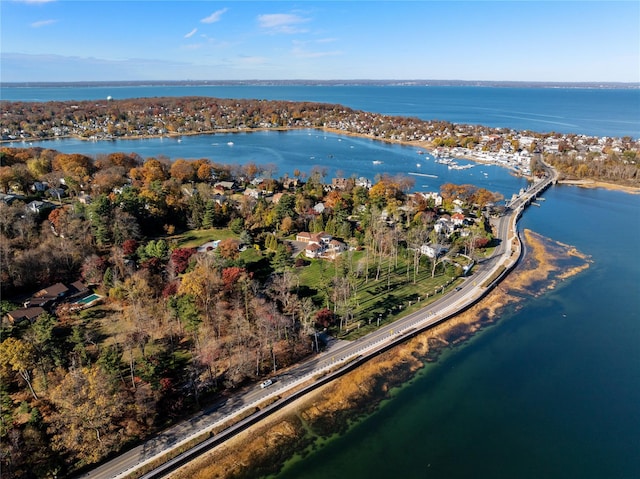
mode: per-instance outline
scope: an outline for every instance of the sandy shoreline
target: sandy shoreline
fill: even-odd
[[[573,180],[565,179],[558,181],[558,183],[567,185],[576,186],[583,188],[601,188],[614,191],[619,191],[631,194],[640,194],[640,187],[634,187],[614,184],[593,180]]]
[[[555,287],[559,282],[577,274],[590,266],[590,259],[571,246],[551,241],[526,229],[525,237],[530,253],[508,277],[482,301],[463,313],[385,352],[342,377],[291,403],[279,411],[175,472],[171,477],[182,479],[229,478],[259,477],[277,472],[285,461],[297,454],[309,453],[318,438],[324,439],[348,429],[349,422],[370,414],[388,394],[391,388],[401,386],[429,362],[436,360],[443,348],[466,341],[482,328],[498,320],[505,307],[515,305],[530,296],[538,296]]]

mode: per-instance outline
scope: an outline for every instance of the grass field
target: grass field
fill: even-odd
[[[339,330],[339,326],[332,333],[340,337],[356,338],[369,332],[384,324],[390,323],[401,316],[425,306],[436,299],[442,294],[458,284],[457,278],[460,270],[450,265],[439,265],[436,275],[432,278],[430,264],[424,257],[421,261],[419,271],[414,284],[413,267],[407,275],[407,260],[398,257],[397,267],[390,270],[388,260],[383,260],[378,280],[375,280],[377,265],[369,264],[369,278],[365,279],[364,272],[358,276],[353,273],[353,268],[349,268],[349,264],[354,265],[363,260],[364,252],[356,252],[351,259],[343,258],[337,262],[322,260],[312,260],[310,265],[296,270],[301,290],[312,297],[316,305],[334,310],[333,291],[332,281],[334,277],[348,277],[351,284],[351,294],[347,304],[338,307],[338,313],[351,313],[352,319]]]
[[[190,230],[183,233],[171,236],[166,238],[167,242],[172,245],[174,244],[178,247],[185,248],[197,247],[207,242],[215,240],[222,240],[230,238],[238,238],[238,235],[234,233],[228,228],[210,228],[212,229]]]

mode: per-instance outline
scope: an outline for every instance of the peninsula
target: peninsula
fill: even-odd
[[[3,143],[71,137],[95,140],[189,135],[233,131],[251,131],[266,129],[314,128],[361,136],[377,140],[404,143],[450,155],[520,167],[519,162],[528,164],[534,151],[542,153],[545,161],[558,170],[561,180],[579,181],[588,186],[593,180],[602,184],[632,188],[640,188],[640,140],[629,137],[617,138],[555,133],[541,133],[489,127],[384,115],[354,110],[340,105],[305,102],[221,99],[196,97],[164,98],[70,102],[0,102],[0,110],[3,120],[0,136]]]
[[[218,411],[238,398],[234,390],[269,379],[264,389],[251,388],[244,407],[231,409],[235,418],[277,404],[284,369],[302,363],[296,386],[340,373],[376,351],[446,318],[476,301],[513,267],[521,253],[514,223],[524,206],[558,178],[550,164],[578,165],[630,184],[637,180],[637,141],[541,134],[374,115],[334,105],[192,98],[165,99],[41,104],[2,102],[3,137],[7,142],[0,150],[1,225],[3,262],[2,278],[4,339],[0,345],[9,428],[3,434],[31,438],[27,448],[8,442],[5,469],[16,475],[28,467],[43,475],[56,471],[76,475],[127,445],[134,445],[203,408]],[[513,163],[522,174],[531,174],[532,186],[504,208],[499,206],[500,195],[471,185],[443,185],[440,191],[414,194],[407,178],[383,177],[373,185],[351,179],[325,184],[320,174],[276,179],[263,175],[258,164],[234,168],[204,159],[167,161],[118,153],[94,158],[23,146],[30,140],[74,135],[87,139],[195,134],[220,131],[248,131],[259,129],[315,128],[423,146],[443,157],[465,154]],[[202,439],[193,418],[187,423],[197,443]],[[153,463],[158,453],[147,448],[143,466]],[[348,347],[335,349],[330,337],[348,341]],[[228,421],[215,425],[227,430]],[[591,160],[577,160],[579,152]]]

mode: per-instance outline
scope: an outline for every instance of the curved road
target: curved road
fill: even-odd
[[[80,477],[105,479],[124,478],[142,466],[159,459],[172,449],[185,444],[214,427],[224,423],[233,417],[241,414],[270,398],[275,398],[301,384],[336,370],[358,357],[371,355],[397,342],[404,340],[406,335],[427,329],[435,324],[447,319],[476,302],[486,294],[496,282],[495,277],[491,285],[484,285],[503,265],[506,273],[512,269],[520,258],[521,244],[517,235],[516,223],[526,206],[548,187],[556,181],[556,171],[546,166],[546,177],[536,183],[511,202],[508,212],[497,220],[495,227],[500,242],[492,257],[481,262],[475,267],[472,275],[466,278],[461,286],[441,297],[422,310],[412,313],[353,342],[337,341],[330,345],[326,351],[273,378],[274,384],[266,389],[247,388],[227,399],[221,401],[188,420],[175,425],[140,445],[114,458]],[[153,477],[152,473],[143,477]]]

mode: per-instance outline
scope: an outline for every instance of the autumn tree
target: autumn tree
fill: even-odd
[[[116,450],[129,439],[129,433],[123,422],[129,410],[128,401],[116,382],[95,365],[90,367],[71,370],[50,393],[50,400],[55,408],[50,417],[49,431],[52,437],[52,447],[67,454],[79,463],[95,463],[111,452]]]
[[[171,165],[170,169],[170,173],[171,177],[177,180],[181,183],[186,183],[195,180],[197,176],[197,167],[195,162],[182,159],[176,159]]]
[[[33,398],[37,401],[38,397],[33,387],[32,380],[32,372],[36,365],[35,351],[30,343],[17,338],[9,337],[0,343],[0,365],[3,367],[8,367],[10,371],[17,373],[21,379],[25,381]]]
[[[170,263],[175,273],[180,274],[185,272],[189,264],[190,259],[196,252],[196,248],[176,248],[171,252],[170,259]]]

